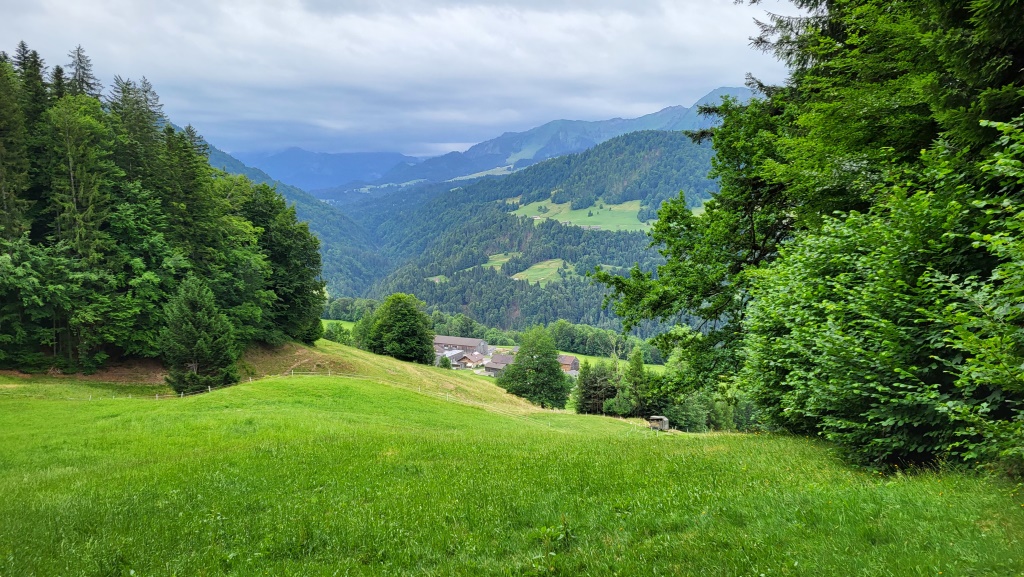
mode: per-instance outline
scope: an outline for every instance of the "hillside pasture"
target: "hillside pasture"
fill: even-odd
[[[512,279],[529,281],[531,283],[539,283],[542,287],[553,281],[559,280],[558,270],[565,265],[564,259],[550,259],[535,264],[523,271],[512,275]],[[570,265],[568,271],[575,275],[574,268]]]
[[[492,255],[488,255],[488,262],[483,264],[484,267],[498,269],[514,256],[521,256],[522,252],[509,252],[507,253],[497,253]]]
[[[1024,502],[1011,485],[977,475],[930,471],[884,475],[843,465],[820,441],[781,435],[655,433],[631,421],[537,409],[484,380],[431,367],[411,365],[320,340],[320,346],[269,349],[249,358],[255,372],[278,371],[300,359],[348,367],[349,374],[274,376],[183,399],[138,397],[140,385],[102,384],[112,397],[87,399],[98,383],[0,373],[0,571],[0,575],[544,575],[1002,575],[1024,573]]]
[[[598,226],[601,230],[620,231],[646,231],[651,228],[651,224],[638,221],[637,216],[640,210],[640,200],[614,205],[600,203],[585,209],[571,210],[571,203],[556,204],[548,200],[524,205],[512,213],[521,216],[547,218],[579,226]],[[540,207],[546,207],[548,212],[541,212]]]

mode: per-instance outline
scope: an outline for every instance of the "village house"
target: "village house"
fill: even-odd
[[[471,353],[475,352],[485,356],[489,351],[487,341],[480,339],[467,338],[439,335],[434,336],[434,347],[436,352],[457,350],[461,350],[467,353]]]
[[[515,357],[510,355],[493,355],[490,361],[485,364],[485,371],[487,375],[494,377],[498,377],[507,365],[511,364],[515,359]]]
[[[559,355],[558,360],[561,367],[562,371],[573,375],[577,375],[580,368],[580,363],[578,358],[572,355]]]

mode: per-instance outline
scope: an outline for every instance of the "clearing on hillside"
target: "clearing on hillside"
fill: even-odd
[[[555,204],[549,200],[536,202],[521,206],[513,214],[541,219],[549,218],[579,226],[594,227],[601,230],[620,231],[648,231],[651,227],[651,223],[636,220],[641,206],[639,200],[614,205],[599,203],[589,208],[575,210],[571,210],[571,203]]]
[[[533,283],[539,283],[542,287],[550,282],[560,280],[558,272],[567,263],[562,259],[550,259],[535,264],[525,270],[515,274],[511,278],[518,280],[524,280]],[[575,268],[570,264],[567,269],[567,274],[575,274]]]

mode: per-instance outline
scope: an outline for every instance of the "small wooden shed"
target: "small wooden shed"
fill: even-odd
[[[660,430],[665,431],[669,430],[669,418],[662,416],[648,416],[648,422],[651,429],[656,430]]]

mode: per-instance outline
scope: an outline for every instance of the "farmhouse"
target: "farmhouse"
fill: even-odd
[[[475,352],[484,355],[488,354],[489,350],[487,342],[481,339],[466,338],[440,335],[436,335],[434,339],[434,347],[437,352],[457,350],[461,350],[467,353],[471,353]]]
[[[580,368],[580,363],[578,358],[572,355],[559,355],[558,360],[561,366],[562,371],[571,374],[575,371],[577,375]]]
[[[501,373],[507,365],[513,363],[516,357],[509,355],[493,355],[490,361],[485,364],[485,371],[487,375],[494,377],[500,376]]]

